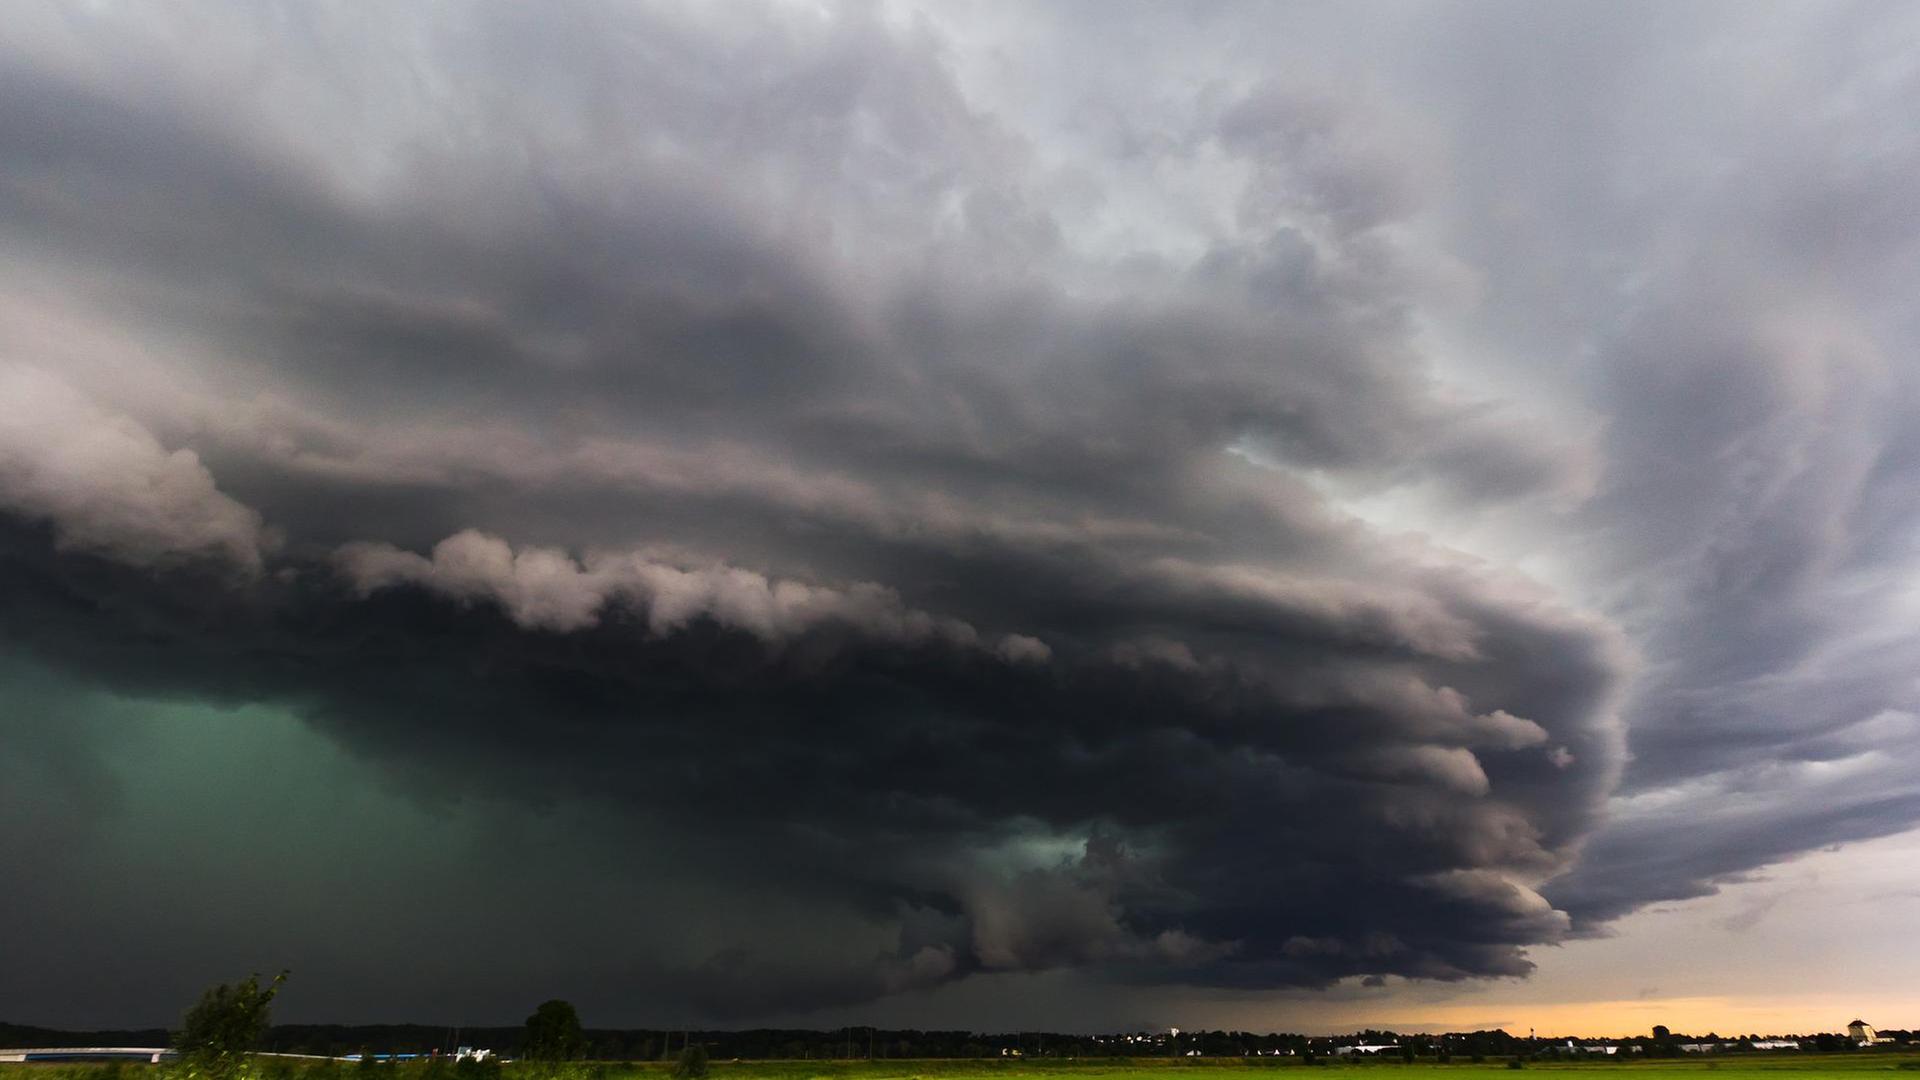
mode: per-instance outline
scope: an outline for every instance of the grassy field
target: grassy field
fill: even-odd
[[[1023,1078],[1084,1077],[1088,1080],[1228,1080],[1226,1074],[1257,1073],[1304,1068],[1299,1059],[1249,1059],[1217,1058],[1185,1061],[1138,1059],[1019,1061],[912,1061],[835,1064],[816,1062],[716,1062],[712,1067],[712,1080],[1019,1080]],[[1730,1057],[1717,1060],[1546,1062],[1528,1062],[1524,1070],[1510,1070],[1504,1062],[1447,1064],[1370,1062],[1330,1064],[1310,1073],[1325,1080],[1359,1072],[1374,1080],[1505,1080],[1532,1070],[1573,1073],[1643,1077],[1713,1072],[1712,1080],[1761,1080],[1865,1073],[1920,1070],[1920,1055],[1809,1054],[1774,1057]]]
[[[1091,1080],[1229,1080],[1229,1075],[1305,1068],[1298,1058],[1213,1058],[1181,1060],[1149,1059],[951,1059],[937,1060],[712,1062],[710,1080]],[[1532,1071],[1590,1074],[1597,1080],[1609,1075],[1654,1080],[1661,1074],[1680,1080],[1682,1074],[1712,1074],[1711,1080],[1781,1080],[1894,1072],[1920,1073],[1920,1053],[1787,1053],[1651,1060],[1528,1061],[1524,1070],[1512,1070],[1502,1060],[1481,1064],[1460,1063],[1332,1062],[1312,1072],[1323,1080],[1335,1080],[1344,1074],[1365,1073],[1367,1080],[1503,1080]],[[444,1080],[453,1071],[414,1064],[360,1068],[350,1065],[297,1065],[281,1061],[262,1061],[257,1080]],[[496,1075],[502,1080],[667,1080],[672,1067],[664,1062],[561,1065],[510,1064]],[[0,1080],[173,1080],[175,1071],[168,1066],[69,1064],[0,1064]]]

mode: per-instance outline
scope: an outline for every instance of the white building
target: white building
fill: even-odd
[[[1398,1051],[1400,1048],[1398,1044],[1354,1044],[1356,1045],[1335,1047],[1336,1056],[1346,1056],[1356,1054],[1376,1054],[1386,1051]]]
[[[1857,1019],[1848,1024],[1849,1039],[1859,1046],[1864,1046],[1880,1044],[1887,1044],[1893,1042],[1892,1038],[1878,1036],[1874,1029],[1863,1020]]]

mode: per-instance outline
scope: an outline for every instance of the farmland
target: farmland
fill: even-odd
[[[1127,1058],[1013,1060],[900,1059],[875,1061],[716,1061],[711,1064],[710,1080],[1120,1080],[1227,1080],[1245,1074],[1307,1068],[1299,1058],[1221,1058],[1178,1060]],[[1795,1080],[1920,1071],[1920,1053],[1874,1053],[1743,1055],[1651,1060],[1527,1061],[1524,1070],[1600,1080],[1610,1076],[1649,1080],[1711,1074],[1711,1080]],[[466,1071],[428,1063],[363,1067],[339,1063],[297,1063],[281,1059],[260,1059],[254,1074],[261,1080],[455,1080]],[[1503,1059],[1480,1063],[1341,1061],[1319,1066],[1332,1079],[1344,1073],[1364,1072],[1373,1080],[1505,1080],[1516,1073]],[[673,1074],[670,1063],[511,1064],[484,1072],[490,1080],[667,1080]],[[177,1067],[118,1064],[0,1065],[0,1080],[176,1080]]]

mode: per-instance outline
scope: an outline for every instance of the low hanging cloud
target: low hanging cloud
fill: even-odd
[[[1604,777],[1578,797],[1544,748],[1571,740],[1609,759],[1614,645],[1594,623],[1506,604],[1497,582],[1403,566],[1399,585],[1276,577],[1236,564],[1197,578],[1191,562],[1089,563],[1074,578],[1028,577],[1022,586],[1054,599],[989,629],[911,606],[882,586],[800,583],[721,564],[687,565],[632,551],[565,552],[464,530],[417,554],[380,541],[274,553],[268,579],[235,579],[210,566],[153,567],[138,553],[111,548],[81,559],[46,528],[9,532],[15,640],[45,661],[131,691],[290,703],[347,746],[412,772],[428,762],[452,792],[504,778],[529,801],[570,800],[673,823],[722,845],[780,846],[753,872],[757,887],[847,904],[891,943],[862,967],[798,968],[776,948],[718,954],[681,972],[703,1008],[725,1016],[933,987],[974,974],[1093,968],[1123,979],[1244,986],[1322,985],[1351,974],[1456,978],[1527,971],[1521,948],[1565,933],[1558,922],[1512,918],[1510,896],[1564,867],[1596,811]],[[1528,688],[1583,666],[1589,690],[1571,701]],[[109,599],[139,635],[101,635],[93,605]],[[81,605],[50,601],[25,585],[53,575]],[[1289,944],[1304,934],[1338,945],[1308,955]],[[1299,876],[1300,866],[1341,866],[1333,881]],[[1520,646],[1554,657],[1538,670],[1513,653]],[[1482,695],[1541,718],[1475,706]],[[1473,891],[1454,884],[1469,869],[1487,882]],[[1139,638],[1147,624],[1182,638]]]
[[[949,10],[586,4],[561,16],[508,5],[275,15],[212,1],[155,18],[24,4],[0,32],[1,341],[0,631],[16,661],[131,699],[282,708],[385,784],[431,805],[496,803],[529,820],[592,821],[597,851],[674,857],[652,917],[580,916],[597,956],[572,974],[641,1010],[678,1000],[735,1020],[925,992],[982,976],[1273,990],[1397,976],[1447,981],[1526,974],[1529,951],[1820,845],[1912,827],[1920,806],[1897,762],[1914,747],[1909,589],[1917,392],[1903,282],[1916,261],[1913,154],[1880,135],[1911,79],[1836,90],[1789,57],[1821,41],[1872,69],[1879,36],[1814,10],[1773,25],[1693,8],[1653,34],[1627,14],[1533,9],[1408,13],[1405,33],[1356,36],[1343,15],[1292,8],[1008,9],[979,23]],[[1732,102],[1701,59],[1771,55],[1784,81]],[[508,1008],[477,960],[450,954],[427,966]],[[473,925],[508,926],[532,900],[468,896]],[[59,903],[26,885],[13,926]]]
[[[821,623],[839,623],[884,642],[910,644],[937,642],[956,648],[986,648],[1006,659],[1044,661],[1050,653],[1043,641],[1011,633],[986,646],[970,625],[903,607],[891,589],[865,582],[843,590],[777,580],[734,567],[683,569],[634,554],[598,554],[582,564],[558,549],[530,548],[516,552],[504,540],[468,530],[439,542],[427,558],[380,543],[350,544],[337,554],[343,571],[361,594],[410,583],[458,600],[494,600],[523,628],[566,632],[595,626],[605,604],[624,601],[642,609],[647,628],[655,637],[671,633],[700,618],[746,632],[766,643],[777,644]]]
[[[150,567],[196,559],[227,563],[244,572],[258,572],[271,541],[258,514],[219,491],[210,473],[190,448],[165,449],[146,428],[130,417],[101,408],[50,373],[33,366],[0,363],[0,482],[0,506],[13,514],[50,525],[61,548],[102,553],[137,565]]]

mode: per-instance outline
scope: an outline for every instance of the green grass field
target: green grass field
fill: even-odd
[[[1226,1075],[1306,1068],[1298,1059],[1137,1059],[949,1059],[937,1060],[712,1062],[710,1080],[1070,1080],[1229,1080]],[[1403,1063],[1382,1061],[1330,1063],[1312,1073],[1328,1080],[1360,1071],[1370,1080],[1505,1080],[1529,1071],[1646,1078],[1661,1074],[1712,1074],[1711,1080],[1779,1080],[1892,1072],[1920,1072],[1920,1053],[1815,1053],[1811,1052],[1650,1060],[1529,1061],[1523,1070],[1509,1069],[1502,1060],[1481,1064]],[[552,1066],[513,1064],[500,1071],[501,1080],[667,1080],[672,1068],[668,1063],[611,1063]],[[167,1066],[71,1064],[0,1064],[0,1080],[170,1080],[176,1071]],[[349,1065],[302,1065],[264,1060],[256,1076],[262,1080],[427,1080],[424,1065],[376,1066],[365,1070]]]
[[[1217,1058],[1173,1062],[1149,1059],[986,1061],[961,1060],[834,1063],[808,1062],[715,1062],[712,1067],[713,1080],[1019,1080],[1026,1077],[1122,1078],[1126,1080],[1197,1080],[1231,1074],[1268,1072],[1304,1068],[1299,1059],[1251,1059]],[[1616,1062],[1528,1062],[1525,1069],[1557,1072],[1628,1075],[1713,1073],[1713,1080],[1759,1080],[1879,1072],[1920,1070],[1920,1054],[1810,1054],[1789,1056]],[[1332,1080],[1345,1074],[1365,1073],[1373,1080],[1387,1080],[1398,1074],[1411,1080],[1509,1080],[1517,1074],[1500,1061],[1484,1064],[1382,1063],[1330,1064],[1311,1073]]]

